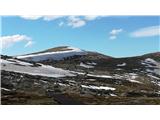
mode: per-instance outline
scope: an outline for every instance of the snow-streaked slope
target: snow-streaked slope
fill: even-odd
[[[88,86],[84,85],[80,85],[84,88],[92,89],[105,90],[117,90],[115,88],[104,86],[96,86],[90,85]]]
[[[147,69],[145,70],[150,73],[154,73],[158,75],[160,75],[160,62],[155,61],[154,59],[148,58],[141,62],[141,64],[145,66],[146,66]]]
[[[147,59],[146,58],[144,62],[150,64],[150,63],[158,66],[159,65],[158,62],[157,63],[154,59],[148,58]]]
[[[57,68],[47,65],[40,64],[39,66],[34,66],[33,64],[25,62],[23,62],[19,60],[12,60],[12,62],[8,60],[5,60],[1,59],[1,68],[2,70],[15,72],[28,74],[31,75],[36,75],[50,77],[61,77],[70,76],[74,76],[74,74],[71,74],[70,71],[64,70],[60,68]]]
[[[114,74],[112,76],[108,75],[98,75],[90,74],[86,74],[88,77],[92,77],[106,79],[112,79],[125,80],[133,83],[137,83],[142,84],[142,82],[138,81],[137,78],[139,77],[138,74],[132,73],[128,73],[124,74],[120,74],[122,75]],[[72,73],[78,74],[81,75],[86,75],[84,74],[86,73],[72,71]],[[95,79],[87,79],[92,81],[93,80],[94,82]]]
[[[94,66],[85,64],[82,62],[81,62],[79,66],[86,68],[94,68]]]
[[[24,66],[27,65],[32,66],[33,64],[26,62],[21,61],[14,59],[10,59],[4,60],[2,59],[1,63],[4,64],[11,64],[24,65]]]
[[[121,63],[123,64],[117,64],[118,67],[126,66],[126,63]]]
[[[61,60],[65,58],[77,55],[85,55],[88,53],[80,49],[72,47],[67,47],[67,49],[65,50],[60,51],[48,52],[33,54],[27,55],[17,56],[17,58],[26,60],[35,61],[41,61],[50,59],[57,60]]]

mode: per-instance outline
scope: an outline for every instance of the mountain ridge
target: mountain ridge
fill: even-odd
[[[53,48],[49,49],[49,55],[45,56],[44,52],[37,53],[30,57],[40,56],[44,55],[42,59],[38,61],[34,59],[26,59],[18,58],[11,56],[7,56],[1,55],[1,59],[2,93],[2,104],[160,104],[160,54],[159,52],[147,54],[141,56],[121,58],[115,58],[94,52],[86,51],[71,47],[66,46],[58,48],[58,52]],[[54,59],[54,57],[59,57],[59,53],[61,59]],[[51,56],[52,60],[47,58]]]
[[[37,51],[36,53],[36,51],[31,53],[24,54],[18,55],[14,55],[14,57],[18,56],[22,56],[26,55],[35,54],[47,52],[54,52],[59,51],[72,50],[73,47],[74,48],[75,48],[83,51],[96,53],[101,54],[105,56],[108,56],[114,58],[125,58],[136,57],[144,55],[154,54],[158,53],[156,54],[160,54],[160,51],[153,52],[140,54],[140,55],[126,56],[117,57],[115,56],[109,55],[99,52],[93,51],[85,50],[71,46],[66,45],[64,46],[59,46],[46,49]],[[70,49],[66,49],[68,48],[72,48]]]

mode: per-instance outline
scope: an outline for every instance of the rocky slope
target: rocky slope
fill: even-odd
[[[68,104],[133,104],[160,104],[160,52],[148,54],[141,56],[125,58],[115,58],[107,56],[94,52],[85,51],[80,49],[71,47],[64,46],[50,49],[40,52],[19,56],[13,57],[5,56],[1,55],[1,64],[2,100],[2,104]]]

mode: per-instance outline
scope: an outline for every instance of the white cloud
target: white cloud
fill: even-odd
[[[76,28],[81,27],[87,24],[87,22],[95,20],[98,18],[100,18],[100,16],[89,15],[87,16],[63,16],[59,15],[58,17],[58,15],[52,16],[53,15],[43,16],[38,16],[34,15],[36,16],[19,16],[22,18],[28,20],[34,20],[43,19],[45,21],[49,21],[58,19],[63,18],[67,18],[63,20],[65,21],[60,22],[58,25],[61,26],[65,24],[68,24],[66,25],[73,27],[71,28]]]
[[[115,29],[111,30],[110,34],[109,32],[110,36],[109,38],[112,39],[112,40],[117,38],[118,34],[119,34],[124,31],[122,30],[124,29]]]
[[[115,36],[110,36],[109,38],[112,40],[118,38]]]
[[[88,21],[94,20],[98,18],[100,16],[89,15],[88,16],[84,16],[84,19]]]
[[[74,28],[80,27],[85,25],[86,23],[86,21],[77,16],[69,16],[68,19],[68,26],[70,26]]]
[[[42,19],[46,21],[49,21],[57,19],[64,17],[66,16],[54,15],[55,16],[50,15],[46,16],[48,15],[42,16],[36,16],[38,15],[31,16],[33,15],[23,16],[24,15],[20,16],[22,18],[28,20],[35,20]]]
[[[114,29],[109,33],[112,35],[116,35],[123,31],[123,29]]]
[[[134,37],[147,37],[156,36],[160,35],[160,26],[151,26],[149,27],[141,28],[131,33],[131,36]]]
[[[0,41],[2,45],[2,49],[9,47],[15,44],[16,43],[24,41],[28,42],[25,44],[25,47],[31,46],[33,43],[32,39],[29,37],[25,35],[21,35],[17,34],[17,35],[8,36],[4,36],[0,37]]]
[[[35,43],[32,41],[28,41],[25,45],[25,47],[29,47],[33,45]]]
[[[54,16],[42,16],[43,20],[48,21],[55,20],[66,16],[56,15]]]
[[[85,25],[90,21],[96,20],[96,19],[101,17],[99,16],[97,16],[89,15],[87,16],[68,16],[68,26],[70,26],[74,28],[81,27]]]
[[[27,20],[36,20],[41,18],[43,16],[32,15],[34,16],[30,15],[24,15],[26,16],[23,15],[21,16],[20,17]]]
[[[64,25],[64,22],[61,21],[59,24],[60,27]]]

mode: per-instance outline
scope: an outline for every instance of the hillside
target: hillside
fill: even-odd
[[[1,55],[1,63],[2,71],[1,69],[2,81],[2,104],[160,104],[160,52],[143,55],[142,56],[123,58],[115,58],[108,56],[95,52],[87,51],[72,47],[62,46],[30,54],[13,57],[5,56]]]

